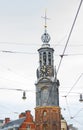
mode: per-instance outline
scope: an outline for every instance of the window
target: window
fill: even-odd
[[[47,114],[46,110],[45,112],[44,110],[43,115],[46,116]]]
[[[43,55],[43,64],[46,65],[46,52],[44,52]]]
[[[51,53],[49,51],[48,56],[48,60],[50,66],[51,64]]]
[[[30,125],[27,125],[27,130],[30,130]]]

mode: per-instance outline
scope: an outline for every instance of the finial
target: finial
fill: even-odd
[[[45,9],[45,16],[41,18],[44,18],[45,19],[45,23],[44,28],[45,26],[45,32],[41,37],[42,42],[44,43],[48,43],[50,40],[50,36],[47,32],[46,27],[47,29],[47,20],[50,18],[47,18],[46,11]]]
[[[47,27],[47,20],[49,20],[49,18],[47,16],[47,10],[45,8],[45,16],[44,17],[42,16],[43,19],[45,19],[45,25],[44,26],[46,30]]]

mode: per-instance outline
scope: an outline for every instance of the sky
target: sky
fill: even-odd
[[[61,57],[60,56],[63,52],[68,36],[76,14],[78,7],[80,3],[80,0],[50,0],[22,0],[0,0],[0,119],[4,119],[5,117],[9,117],[12,119],[17,119],[19,114],[27,110],[31,110],[32,115],[34,115],[34,108],[36,107],[35,92],[35,82],[37,81],[36,74],[37,67],[39,66],[39,56],[37,50],[42,46],[41,36],[44,32],[44,19],[41,17],[45,15],[45,10],[47,10],[47,16],[50,20],[47,20],[47,30],[51,38],[50,45],[55,49],[54,56],[54,63],[57,69],[60,62]],[[82,5],[79,12],[77,19],[66,49],[65,54],[62,60],[57,76],[60,82],[59,92],[60,94],[60,102],[61,112],[64,117],[69,124],[73,123],[72,124],[76,127],[78,127],[78,130],[83,130],[83,102],[79,102],[79,97],[81,92],[83,95],[83,35],[82,37],[83,31],[83,5]],[[26,89],[26,93],[27,99],[22,101],[22,94]],[[16,89],[22,89],[23,91],[17,91]],[[10,90],[14,89],[16,90]]]

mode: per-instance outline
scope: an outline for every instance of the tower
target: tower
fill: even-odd
[[[61,130],[61,118],[60,114],[59,99],[59,80],[57,79],[56,68],[54,66],[54,49],[50,47],[50,43],[49,45],[50,40],[50,36],[47,32],[47,27],[46,20],[48,19],[45,13],[45,17],[42,18],[45,18],[45,29],[44,33],[41,37],[42,42],[43,42],[42,46],[38,49],[39,57],[39,66],[37,70],[37,81],[35,85],[36,85],[36,101],[35,116],[36,126],[36,130]]]

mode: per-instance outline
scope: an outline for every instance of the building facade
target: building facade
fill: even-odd
[[[39,57],[39,66],[37,70],[37,81],[35,85],[36,85],[36,103],[35,114],[35,118],[36,130],[61,130],[61,117],[59,103],[59,80],[57,79],[56,68],[54,66],[54,49],[50,47],[50,43],[49,45],[50,40],[50,36],[47,32],[47,28],[46,21],[47,18],[45,14],[45,31],[41,38],[43,43],[41,47],[38,49]]]
[[[62,119],[61,120],[61,130],[68,130],[68,128],[66,120]]]
[[[28,109],[27,111],[22,113],[19,115],[19,119],[11,121],[7,119],[10,119],[8,118],[5,119],[5,124],[1,126],[3,127],[0,128],[0,130],[35,130],[35,123],[33,119],[33,116],[32,116],[30,111]]]
[[[20,119],[24,117],[25,117],[25,120],[24,121],[20,126],[18,130],[35,130],[35,121],[33,120],[33,116],[32,116],[30,111],[29,110],[24,113],[21,113],[19,116]]]

